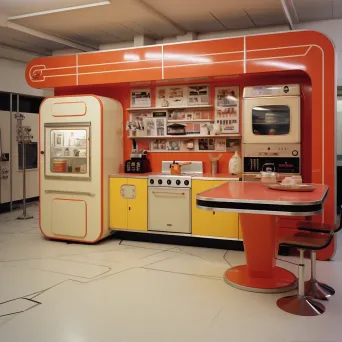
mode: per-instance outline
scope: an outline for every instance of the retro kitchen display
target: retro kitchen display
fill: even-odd
[[[239,87],[235,86],[229,86],[225,87],[215,87],[215,122],[221,126],[221,131],[225,133],[240,133],[239,114]]]

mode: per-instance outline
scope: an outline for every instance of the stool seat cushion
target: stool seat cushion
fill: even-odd
[[[331,242],[332,236],[331,234],[327,235],[327,234],[307,232],[299,232],[291,236],[283,236],[285,237],[279,236],[279,244],[285,246],[290,247],[301,248],[307,250],[317,250],[325,248]]]

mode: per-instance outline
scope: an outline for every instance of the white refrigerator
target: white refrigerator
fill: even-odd
[[[76,241],[87,243],[94,243],[104,238],[110,234],[109,225],[109,198],[108,179],[110,174],[118,172],[123,160],[123,110],[121,105],[118,101],[93,95],[66,96],[46,98],[41,106],[39,118],[40,152],[39,158],[40,176],[40,227],[43,234],[47,237],[52,239]]]

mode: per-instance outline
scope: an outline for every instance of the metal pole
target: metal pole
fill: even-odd
[[[12,195],[13,189],[13,176],[12,178],[13,173],[13,169],[12,164],[13,166],[12,158],[13,154],[12,135],[13,124],[12,126],[13,118],[12,119],[13,112],[13,95],[11,92],[10,97],[10,211],[14,210],[13,209],[13,193]]]
[[[22,162],[23,180],[23,216],[26,217],[26,170],[25,146],[25,140],[23,140],[22,143]]]

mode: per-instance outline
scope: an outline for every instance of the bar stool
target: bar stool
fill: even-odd
[[[328,298],[335,294],[335,290],[328,285],[317,281],[316,274],[316,251],[312,249],[311,254],[311,278],[305,284],[305,295],[321,300],[328,300]],[[342,224],[342,215],[340,215],[340,221],[339,225],[331,225],[317,222],[305,221],[298,222],[297,229],[303,231],[311,232],[312,234],[316,233],[320,233],[329,234],[332,230],[336,233],[341,230]]]
[[[313,234],[309,232],[299,232],[292,236],[286,237],[280,237],[279,244],[286,247],[297,248],[300,254],[298,268],[298,295],[283,297],[277,300],[277,306],[284,311],[293,314],[301,316],[316,316],[325,312],[325,308],[324,305],[314,300],[310,297],[305,295],[304,282],[304,254],[305,250],[316,251],[327,247],[331,243],[334,233],[334,229],[328,234]]]

